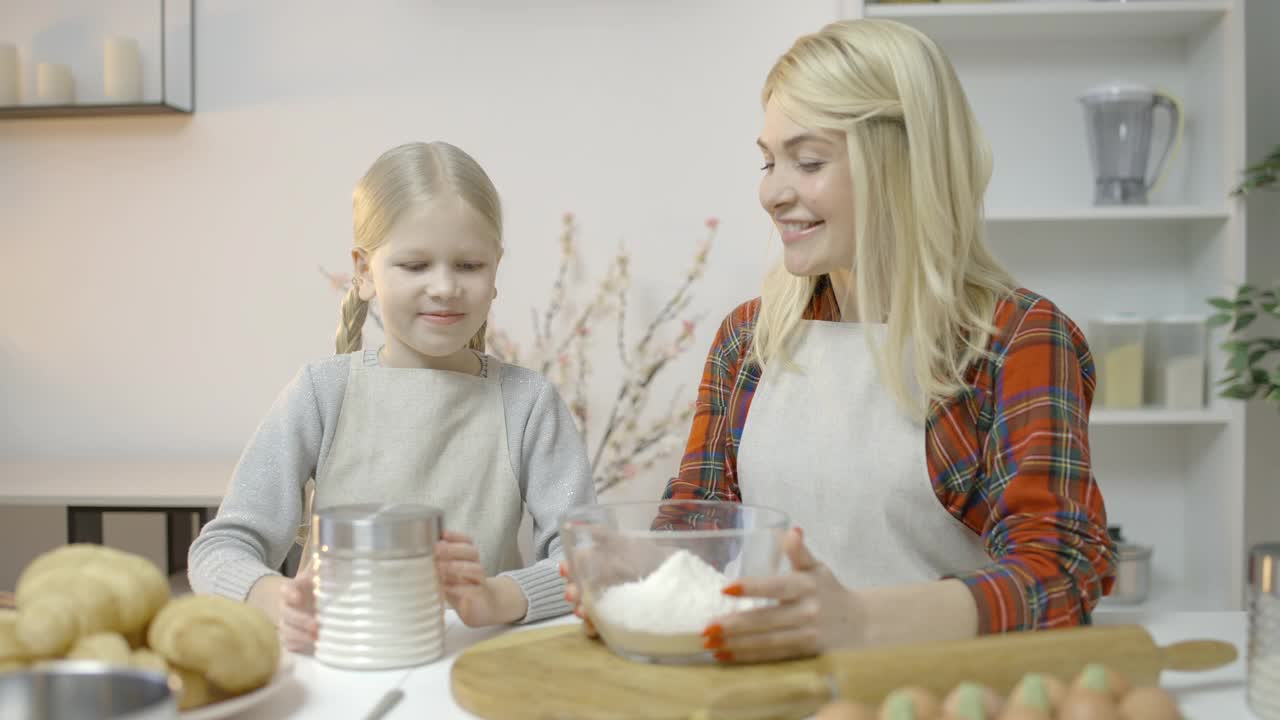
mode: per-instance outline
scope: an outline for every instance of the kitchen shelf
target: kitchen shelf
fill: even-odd
[[[1147,222],[1226,221],[1230,216],[1230,211],[1224,207],[1210,207],[1190,205],[1171,206],[1118,206],[1051,209],[1045,208],[1013,209],[998,209],[989,211],[986,218],[988,223],[1017,223],[1040,222],[1047,223],[1070,222],[1111,222],[1118,221]]]
[[[1119,410],[1095,409],[1091,414],[1090,427],[1141,426],[1190,426],[1227,425],[1231,420],[1230,411],[1214,409],[1182,410],[1145,409]]]
[[[192,109],[164,103],[97,104],[93,103],[67,105],[40,105],[0,106],[0,120],[9,119],[121,116],[152,115],[189,115],[193,113]]]
[[[1085,0],[1063,0],[1059,2],[1021,2],[953,3],[930,5],[866,4],[865,11],[867,17],[892,19],[911,25],[944,43],[949,38],[1015,37],[1075,39],[1079,38],[1178,39],[1199,33],[1216,23],[1233,9],[1230,0],[1149,0],[1138,3],[1102,3]]]
[[[194,0],[148,0],[134,4],[122,15],[114,10],[90,5],[79,19],[89,28],[134,28],[144,58],[142,99],[137,102],[112,102],[101,89],[97,73],[102,60],[101,52],[93,42],[61,46],[57,52],[46,49],[33,57],[28,47],[25,64],[55,60],[70,67],[76,86],[76,103],[51,105],[34,103],[34,87],[28,87],[23,104],[0,106],[0,121],[47,118],[165,115],[190,115],[195,111],[196,47]],[[19,13],[13,18],[5,18],[13,27],[5,27],[16,37],[36,37],[49,26],[49,21],[42,13]],[[28,67],[23,72],[31,84],[31,73]]]

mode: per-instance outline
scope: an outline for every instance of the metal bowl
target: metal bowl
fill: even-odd
[[[62,661],[45,664],[36,669],[0,674],[0,718],[11,720],[174,720],[178,717],[176,697],[163,673],[110,667],[101,663],[89,661]]]

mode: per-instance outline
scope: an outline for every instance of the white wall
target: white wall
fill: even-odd
[[[1259,160],[1280,144],[1280,79],[1274,69],[1280,66],[1280,48],[1274,40],[1280,29],[1280,4],[1271,0],[1250,0],[1246,7],[1247,33],[1246,41],[1248,110],[1247,151],[1251,163]],[[1261,542],[1280,542],[1280,452],[1275,439],[1280,438],[1280,407],[1257,400],[1248,406],[1246,517],[1246,546]],[[1248,278],[1253,284],[1270,285],[1280,281],[1280,192],[1254,193],[1248,200]],[[1268,326],[1273,337],[1280,332],[1280,323],[1272,322]]]
[[[272,399],[301,363],[330,354],[339,299],[315,269],[348,267],[351,189],[368,164],[387,147],[410,140],[447,139],[470,151],[489,170],[506,202],[508,238],[494,318],[518,337],[529,337],[528,306],[543,304],[551,283],[561,213],[576,212],[590,263],[601,266],[620,240],[630,245],[637,284],[631,312],[637,323],[675,288],[710,215],[721,218],[720,237],[695,307],[704,318],[693,350],[672,368],[657,397],[665,398],[680,384],[692,399],[705,349],[723,313],[756,292],[769,227],[755,200],[760,85],[769,66],[796,36],[837,17],[836,0],[568,1],[537,9],[521,0],[398,2],[204,0],[197,4],[197,111],[193,116],[9,121],[0,125],[0,303],[0,457],[235,457]],[[60,36],[93,43],[108,27],[92,25],[89,0],[9,0],[0,11],[0,36],[40,24],[77,30],[12,38],[25,59],[46,60],[64,51],[89,64],[95,55],[53,41]],[[0,516],[0,544],[7,559],[19,564],[30,525],[11,510]],[[676,458],[631,487],[629,494],[656,498]],[[616,377],[606,352],[595,365],[600,404]],[[126,17],[151,0],[109,0]],[[117,21],[109,32],[131,32]]]

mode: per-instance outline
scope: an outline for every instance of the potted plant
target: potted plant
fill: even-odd
[[[1280,321],[1280,283],[1264,288],[1246,284],[1237,287],[1233,298],[1215,297],[1207,301],[1217,310],[1208,322],[1211,327],[1230,325],[1229,337],[1222,347],[1228,354],[1225,377],[1218,384],[1226,386],[1220,391],[1223,397],[1245,400],[1260,396],[1280,408],[1280,336],[1269,336],[1263,332],[1245,332],[1260,318],[1269,317]],[[1241,196],[1257,190],[1274,190],[1280,187],[1280,145],[1261,162],[1246,169],[1244,181],[1233,191],[1232,195]]]
[[[1211,326],[1231,325],[1229,335],[1222,347],[1228,354],[1226,376],[1220,381],[1223,397],[1245,400],[1260,396],[1280,410],[1280,338],[1253,324],[1261,318],[1280,319],[1280,283],[1264,289],[1245,283],[1236,289],[1234,298],[1213,297],[1208,301],[1217,311],[1210,319]],[[1272,570],[1280,558],[1280,543],[1262,543],[1250,549],[1250,653],[1247,686],[1248,704],[1262,718],[1276,717],[1273,700],[1280,692],[1280,655],[1275,654],[1280,638],[1275,620],[1280,616],[1280,599]],[[1246,169],[1243,181],[1231,194],[1241,196],[1258,190],[1274,190],[1280,188],[1280,145],[1261,162]]]

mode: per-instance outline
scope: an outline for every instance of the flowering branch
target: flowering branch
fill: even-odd
[[[569,267],[577,260],[576,231],[573,214],[565,214],[560,239],[560,262],[547,309],[540,317],[535,309],[533,348],[526,357],[505,332],[492,326],[487,341],[490,351],[507,362],[538,369],[555,385],[567,402],[588,447],[595,447],[590,457],[598,492],[620,485],[678,450],[694,408],[691,403],[682,407],[674,400],[664,414],[643,422],[654,382],[668,365],[688,349],[697,326],[697,319],[684,319],[673,333],[666,329],[689,307],[693,285],[703,276],[709,250],[719,225],[713,217],[705,223],[707,234],[695,250],[693,261],[681,284],[644,329],[639,341],[629,345],[625,331],[631,282],[628,251],[620,247],[606,273],[579,311],[568,312],[575,294],[569,280]],[[587,421],[593,416],[586,391],[591,370],[588,358],[592,325],[611,316],[617,323],[615,345],[624,373],[605,418],[600,437],[592,444]]]

